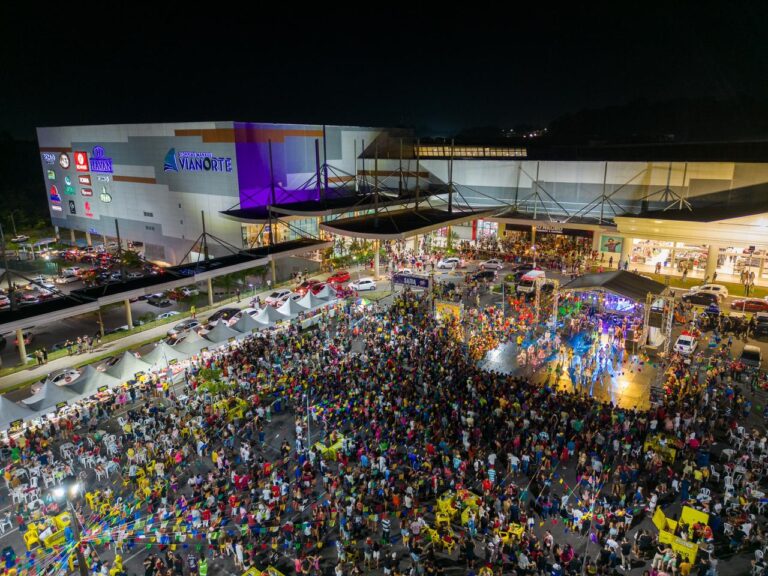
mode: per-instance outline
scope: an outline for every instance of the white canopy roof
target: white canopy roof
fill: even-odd
[[[289,317],[282,313],[272,306],[266,305],[253,319],[266,326],[270,326],[280,321],[287,320]]]
[[[205,339],[194,331],[190,331],[183,341],[173,346],[174,349],[183,353],[191,355],[198,354],[202,348],[210,346],[210,341]]]
[[[154,349],[142,357],[142,360],[158,368],[165,368],[168,361],[174,360],[181,361],[187,359],[190,355],[182,351],[171,346],[164,341],[160,341]]]
[[[225,342],[231,338],[235,338],[242,335],[241,333],[229,327],[223,320],[219,320],[211,331],[204,334],[204,338],[216,344]]]
[[[295,301],[289,298],[286,302],[277,309],[277,311],[288,317],[293,318],[297,316],[301,313],[305,312],[309,309],[299,304]]]
[[[150,364],[139,359],[132,352],[126,351],[118,362],[105,371],[111,375],[117,378],[122,382],[133,380],[137,372],[143,372],[150,369]]]
[[[64,402],[66,403],[75,399],[78,395],[75,391],[63,386],[59,386],[51,382],[45,382],[39,392],[21,401],[21,402],[37,412],[54,407],[58,404]]]
[[[78,394],[83,397],[88,397],[93,395],[97,392],[99,388],[106,386],[113,388],[117,386],[121,383],[119,379],[107,373],[97,370],[91,365],[87,365],[79,378],[67,387]]]

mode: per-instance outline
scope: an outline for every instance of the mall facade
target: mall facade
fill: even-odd
[[[416,138],[410,131],[360,127],[229,122],[180,123],[38,128],[40,157],[53,225],[85,235],[87,243],[107,235],[140,244],[147,259],[174,265],[195,254],[203,228],[218,241],[208,244],[212,255],[302,237],[327,237],[332,222],[364,217],[378,210],[415,210],[418,205],[454,211],[485,211],[483,218],[469,218],[450,229],[460,239],[476,241],[486,236],[518,236],[534,243],[544,235],[572,236],[584,245],[634,269],[712,278],[738,280],[743,269],[755,273],[757,283],[768,283],[768,147],[764,143],[724,144],[556,147],[533,141],[482,143],[464,143]]]

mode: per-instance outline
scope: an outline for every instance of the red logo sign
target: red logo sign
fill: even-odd
[[[81,172],[89,172],[88,159],[87,152],[81,151],[75,151],[75,163],[76,171]]]
[[[90,197],[93,196],[93,192],[91,188],[81,188],[81,195],[86,197]]]
[[[84,205],[85,207],[85,215],[92,218],[94,216],[92,211],[91,209],[91,205],[89,201],[85,201]]]
[[[86,185],[90,186],[91,184],[91,180],[90,175],[79,175],[78,178],[80,184],[82,185]]]

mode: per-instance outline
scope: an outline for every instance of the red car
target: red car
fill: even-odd
[[[319,282],[311,286],[310,290],[311,290],[312,294],[317,295],[326,285],[327,284],[323,282]]]
[[[343,283],[349,281],[351,277],[349,272],[344,270],[339,270],[329,277],[327,280],[328,283],[334,283],[338,284]]]
[[[758,298],[745,298],[736,300],[731,303],[731,309],[733,310],[745,312],[761,312],[768,311],[768,301]]]
[[[312,280],[307,280],[301,283],[294,291],[295,292],[302,295],[302,296],[306,294],[308,290],[313,289],[314,286],[322,283],[320,281],[311,279]]]

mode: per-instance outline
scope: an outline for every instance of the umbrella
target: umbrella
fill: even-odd
[[[107,373],[96,370],[92,365],[87,365],[79,378],[67,387],[81,396],[86,397],[93,395],[101,388],[105,387],[114,388],[120,384],[120,380]]]
[[[4,396],[0,396],[0,427],[5,428],[12,422],[22,419],[26,419],[35,416],[34,412],[26,406],[22,406],[10,400]]]
[[[77,398],[77,392],[64,386],[59,386],[50,381],[43,384],[39,392],[27,398],[22,400],[23,404],[36,411],[40,411],[54,407],[61,403],[66,403]]]
[[[105,371],[112,376],[123,382],[135,379],[136,373],[145,371],[151,368],[149,364],[137,358],[133,353],[126,351],[118,362]]]
[[[301,313],[306,312],[308,309],[290,298],[276,310],[286,316],[293,318],[297,316]]]
[[[154,349],[141,358],[142,360],[158,368],[165,368],[170,360],[175,360],[179,361],[186,360],[190,355],[171,346],[164,341],[161,341]]]
[[[271,326],[278,322],[288,319],[288,317],[280,312],[275,308],[271,306],[266,306],[253,318],[262,325]]]
[[[231,338],[235,338],[242,335],[241,333],[229,327],[223,320],[219,320],[211,331],[204,334],[204,338],[216,344],[225,342]]]
[[[207,340],[194,331],[190,331],[186,337],[179,343],[173,346],[174,350],[190,355],[198,354],[201,349],[210,345],[210,341]]]

